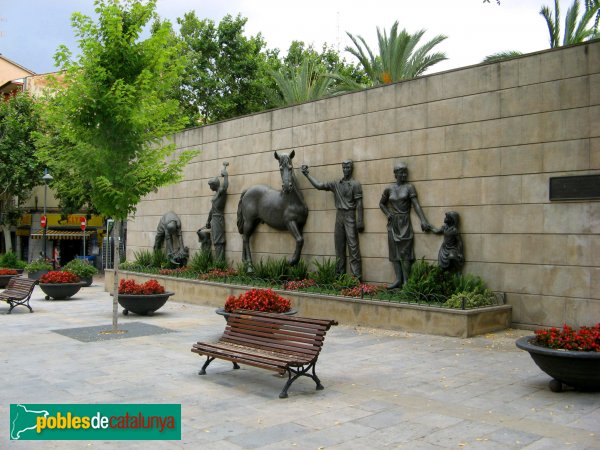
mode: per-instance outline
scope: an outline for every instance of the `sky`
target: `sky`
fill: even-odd
[[[356,62],[343,48],[352,44],[345,32],[362,36],[373,50],[377,48],[377,28],[389,30],[395,21],[412,33],[425,28],[424,42],[441,33],[449,37],[434,50],[446,52],[448,60],[433,66],[427,74],[480,63],[487,55],[506,50],[517,50],[527,53],[549,48],[548,29],[539,11],[542,5],[554,6],[553,0],[501,0],[501,6],[494,0],[484,4],[481,0],[382,0],[376,2],[344,0],[303,0],[299,2],[268,0],[157,0],[157,12],[162,18],[169,19],[177,31],[176,19],[194,9],[198,18],[209,18],[218,23],[226,14],[240,14],[248,19],[244,33],[249,36],[261,33],[269,48],[279,48],[285,53],[293,40],[299,40],[320,49],[325,42],[338,50],[348,62]],[[56,70],[53,57],[59,45],[64,44],[77,54],[77,42],[70,24],[71,13],[77,11],[94,16],[94,0],[0,0],[0,54],[37,73],[44,73]],[[560,5],[563,18],[571,1],[563,0]]]

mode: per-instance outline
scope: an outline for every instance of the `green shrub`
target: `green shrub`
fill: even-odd
[[[168,259],[166,254],[162,249],[152,251],[152,267],[157,268],[165,268],[169,267],[170,268],[175,267]]]
[[[360,285],[360,281],[355,277],[349,274],[345,273],[338,276],[333,284],[334,288],[341,290],[345,290],[350,289],[356,287]]]
[[[268,257],[266,260],[261,259],[258,263],[254,265],[254,271],[253,276],[260,279],[268,281],[281,282],[288,280],[288,270],[289,266],[285,258],[280,258],[276,259]]]
[[[41,259],[33,261],[25,266],[25,270],[28,272],[33,272],[45,270],[52,270],[53,268],[52,264],[49,263]]]
[[[453,276],[449,273],[442,270],[439,266],[431,264],[422,259],[416,262],[412,266],[411,273],[406,283],[402,289],[401,296],[405,297],[409,295],[414,297],[414,301],[429,301],[438,302],[444,300],[454,293],[454,289]]]
[[[445,307],[461,309],[464,307],[465,309],[481,307],[493,305],[495,302],[495,297],[493,292],[489,290],[485,290],[483,293],[479,292],[461,292],[453,294],[444,304]]]
[[[300,259],[296,265],[292,266],[288,266],[288,280],[293,281],[302,280],[308,278],[309,274],[308,265],[303,259]]]
[[[315,280],[318,285],[333,285],[336,281],[338,277],[336,271],[336,260],[329,258],[320,262],[317,260],[313,260],[316,270],[311,273],[311,278]]]
[[[199,273],[206,273],[213,268],[213,262],[212,253],[209,251],[204,251],[200,250],[194,254],[188,263],[188,267],[193,271]]]
[[[454,288],[454,293],[471,292],[482,294],[485,294],[488,290],[486,285],[484,281],[481,277],[475,275],[469,274],[455,274],[453,278]]]
[[[155,267],[153,263],[154,263],[154,259],[153,252],[148,250],[134,251],[134,260],[133,264],[137,266],[144,267]]]
[[[11,252],[7,252],[7,253],[0,255],[0,267],[6,268],[19,269],[24,269],[27,264],[26,262],[18,259],[15,253]]]
[[[98,273],[98,271],[93,265],[88,262],[84,260],[78,259],[74,259],[61,268],[75,274],[81,278],[88,278]]]

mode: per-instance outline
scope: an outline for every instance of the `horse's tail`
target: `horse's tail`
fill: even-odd
[[[241,194],[240,199],[238,204],[237,215],[237,224],[238,232],[243,235],[244,220],[242,208],[242,201],[244,196],[247,191],[245,189]]]

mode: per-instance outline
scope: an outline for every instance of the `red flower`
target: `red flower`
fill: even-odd
[[[232,295],[227,298],[224,308],[226,312],[231,312],[237,309],[243,309],[267,312],[273,312],[282,313],[291,310],[291,304],[290,300],[279,295],[271,289],[252,289],[236,297]]]
[[[39,282],[42,283],[54,284],[71,283],[80,283],[80,278],[76,275],[69,271],[51,271],[40,277]]]
[[[229,268],[225,270],[216,268],[212,269],[206,273],[200,274],[198,278],[202,280],[211,280],[235,276],[238,274],[236,270],[232,268]]]
[[[583,326],[577,331],[568,325],[563,325],[562,330],[553,327],[548,329],[534,331],[536,338],[535,342],[539,345],[550,348],[578,351],[591,351],[600,352],[600,322],[592,327]]]
[[[12,269],[0,269],[0,275],[17,275],[18,273],[16,270]]]
[[[316,281],[313,279],[302,279],[304,280],[294,281],[289,281],[285,283],[284,282],[283,288],[286,290],[298,290],[304,288],[310,287],[316,285]]]
[[[121,279],[119,285],[118,293],[121,294],[144,295],[161,294],[165,292],[164,288],[156,279],[151,279],[142,284],[135,283],[135,280],[129,280]]]
[[[365,284],[359,284],[361,285],[351,288],[343,289],[340,293],[344,296],[357,297],[361,297],[365,295],[372,295],[378,292],[381,288],[380,286]]]

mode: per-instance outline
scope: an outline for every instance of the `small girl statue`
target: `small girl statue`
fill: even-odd
[[[459,217],[458,213],[454,211],[450,211],[445,214],[444,224],[439,228],[432,227],[431,231],[437,234],[443,234],[444,238],[438,254],[438,266],[444,270],[451,271],[460,271],[464,263],[464,257],[463,244],[459,229]]]

